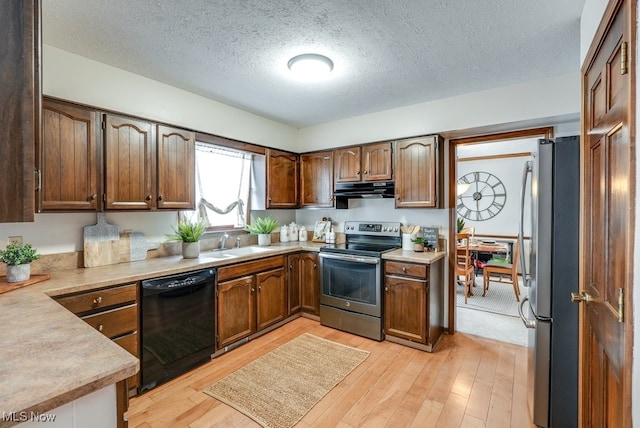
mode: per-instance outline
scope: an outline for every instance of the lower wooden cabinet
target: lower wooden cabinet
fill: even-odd
[[[91,291],[75,293],[56,297],[56,301],[139,359],[139,344],[138,283],[134,282]],[[128,378],[126,383],[129,390],[129,395],[134,394],[138,385],[138,373]]]
[[[314,252],[302,252],[294,254],[288,256],[289,274],[288,278],[289,296],[289,315],[294,314],[301,311],[315,315],[319,315],[319,298],[320,290],[318,260],[318,255]]]
[[[384,268],[384,329],[386,339],[391,341],[398,339],[416,344],[419,349],[431,351],[437,342],[443,330],[443,258],[430,265],[392,261],[385,261]]]
[[[223,267],[218,270],[218,282],[216,292],[217,303],[216,342],[216,350],[223,348],[256,332],[264,329],[285,319],[287,315],[287,293],[284,255]]]

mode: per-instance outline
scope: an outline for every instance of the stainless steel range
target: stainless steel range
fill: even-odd
[[[325,246],[320,249],[319,257],[321,290],[320,301],[320,320],[321,324],[380,341],[384,339],[382,315],[382,268],[381,257],[384,252],[391,251],[401,247],[400,223],[392,222],[362,222],[350,221],[345,223],[346,243]]]

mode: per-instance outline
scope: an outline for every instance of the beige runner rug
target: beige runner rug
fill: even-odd
[[[204,392],[243,413],[264,427],[275,428],[286,428],[294,426],[307,412],[354,369],[368,357],[369,352],[350,347],[308,334],[303,334],[223,378],[208,388]]]

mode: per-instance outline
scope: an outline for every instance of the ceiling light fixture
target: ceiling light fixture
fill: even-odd
[[[305,80],[320,80],[327,77],[332,70],[334,64],[328,57],[317,54],[310,54],[308,53],[295,56],[288,61],[288,68],[297,76]]]

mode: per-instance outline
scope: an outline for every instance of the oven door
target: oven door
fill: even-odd
[[[381,258],[319,252],[321,290],[320,299],[320,304],[376,317],[381,317],[382,312],[381,297]]]

